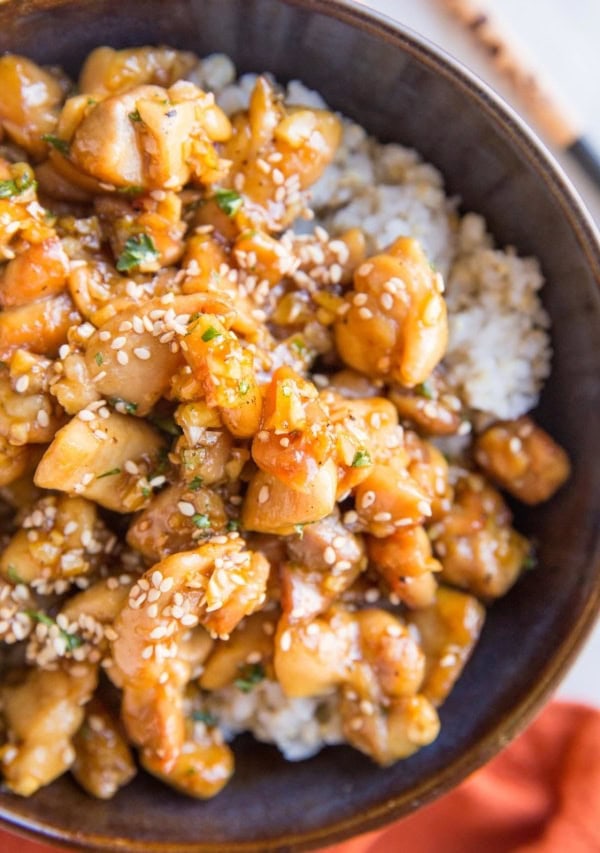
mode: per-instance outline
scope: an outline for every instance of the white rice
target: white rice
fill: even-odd
[[[246,693],[233,686],[208,694],[205,707],[218,719],[220,729],[227,740],[244,731],[250,731],[257,740],[275,744],[287,760],[294,761],[305,759],[315,754],[325,745],[339,744],[344,740],[341,729],[341,721],[337,708],[337,698],[333,696],[321,698],[286,698],[277,682],[265,680]]]
[[[358,225],[364,232],[373,252],[381,250],[399,236],[413,236],[420,241],[429,258],[444,276],[449,314],[449,344],[444,363],[451,386],[479,421],[518,417],[537,405],[540,390],[550,371],[551,352],[548,317],[538,296],[544,280],[536,258],[520,258],[512,248],[497,249],[482,217],[472,213],[458,215],[457,200],[445,195],[442,174],[413,150],[395,143],[380,144],[353,121],[343,118],[343,139],[335,159],[312,190],[311,205],[317,215],[312,225],[321,224],[334,234]],[[246,695],[233,686],[212,694],[207,702],[229,736],[248,729],[258,740],[276,743],[287,759],[296,760],[315,754],[324,744],[341,742],[340,722],[331,699],[286,699],[277,684],[266,681]],[[247,107],[257,76],[249,73],[236,80],[234,66],[226,56],[214,55],[202,60],[192,76],[196,83],[214,91],[218,103],[229,115]],[[284,92],[286,103],[319,108],[328,106],[319,94],[293,80]],[[320,723],[321,712],[330,715],[329,723]],[[458,437],[459,444],[469,439]]]

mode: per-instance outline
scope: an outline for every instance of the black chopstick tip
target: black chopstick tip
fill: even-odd
[[[600,152],[595,147],[586,137],[580,137],[565,149],[579,164],[600,190]]]

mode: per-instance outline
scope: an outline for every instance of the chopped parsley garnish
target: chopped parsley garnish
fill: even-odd
[[[152,489],[150,487],[142,486],[141,489],[141,493],[144,498],[146,498],[150,497],[152,493]]]
[[[210,712],[206,710],[197,710],[193,711],[191,717],[194,722],[201,722],[208,726],[215,726],[218,722],[216,717]]]
[[[204,342],[209,342],[220,335],[220,332],[212,326],[209,326],[202,335],[201,337]]]
[[[129,414],[133,414],[137,411],[138,405],[137,403],[130,402],[121,398],[117,397],[113,397],[108,400],[114,407],[118,411],[122,413]]]
[[[305,524],[303,523],[298,523],[294,524],[294,529],[296,533],[301,538],[303,537]]]
[[[230,217],[233,217],[239,210],[243,204],[243,200],[240,194],[234,190],[228,189],[218,189],[215,193],[214,197],[218,206],[224,213]]]
[[[117,188],[117,193],[123,195],[128,196],[132,196],[141,194],[144,192],[144,188],[140,186],[136,185],[132,185],[128,186]]]
[[[24,583],[24,581],[19,574],[15,566],[9,563],[7,570],[7,576],[10,582],[14,584],[20,584]]]
[[[430,380],[425,380],[425,381],[416,385],[414,389],[417,394],[430,400],[434,398],[434,390]]]
[[[290,343],[291,348],[296,351],[300,355],[305,353],[307,349],[306,345],[301,338],[294,338]]]
[[[83,639],[76,634],[72,634],[58,627],[59,634],[65,642],[66,646],[66,650],[70,652],[83,645]],[[58,628],[56,621],[41,611],[29,610],[23,611],[34,621],[45,625],[49,627],[57,626]]]
[[[117,475],[121,473],[121,469],[117,467],[112,469],[111,469],[97,476],[96,479],[100,479],[111,476]]]
[[[98,102],[95,98],[91,97],[88,97],[87,100],[87,105],[92,106],[97,104]]]
[[[368,451],[360,450],[356,452],[352,462],[352,467],[356,468],[360,468],[367,467],[372,464],[371,456]]]
[[[24,173],[12,179],[0,181],[0,199],[5,199],[22,193],[32,187],[36,187],[37,183],[29,173]]]
[[[104,359],[102,354],[98,351],[95,355],[95,360],[97,365],[101,367],[104,362]]]
[[[522,564],[522,571],[529,571],[534,570],[537,566],[537,559],[535,553],[529,552],[531,553],[527,554]]]
[[[246,380],[241,380],[238,384],[238,388],[239,392],[241,395],[245,395],[249,392],[250,388],[250,383]]]
[[[175,421],[172,416],[153,415],[148,416],[148,420],[160,430],[174,436],[180,436],[183,431]]]
[[[211,522],[209,516],[206,514],[198,513],[192,516],[192,521],[195,526],[200,529],[206,529],[211,527]]]
[[[240,529],[240,523],[238,520],[234,519],[230,519],[227,523],[226,525],[226,529],[230,532],[237,531]]]
[[[51,134],[44,134],[41,138],[56,150],[62,154],[66,156],[69,152],[69,143],[65,140],[60,138],[55,135]]]
[[[240,673],[238,677],[234,682],[234,686],[243,692],[248,693],[265,678],[265,670],[261,663],[249,664],[242,665],[239,669]]]
[[[189,487],[192,491],[196,491],[200,489],[202,485],[203,481],[202,477],[196,476],[189,482]]]
[[[130,237],[126,242],[123,250],[116,263],[117,270],[121,272],[127,272],[146,263],[155,261],[160,255],[151,237],[144,233]]]
[[[142,120],[140,115],[139,110],[136,109],[128,114],[129,119],[133,122],[141,122]]]

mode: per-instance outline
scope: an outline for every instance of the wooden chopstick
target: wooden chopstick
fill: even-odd
[[[442,5],[474,38],[487,55],[495,69],[508,83],[531,119],[549,141],[575,158],[600,189],[600,154],[583,132],[579,122],[572,116],[571,112],[528,66],[518,50],[511,46],[510,38],[504,34],[493,19],[469,0],[440,0]]]

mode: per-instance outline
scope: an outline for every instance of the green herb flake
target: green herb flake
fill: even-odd
[[[144,188],[140,186],[136,185],[128,185],[130,186],[121,187],[116,190],[118,194],[126,196],[136,196],[144,193]]]
[[[352,468],[362,468],[370,466],[372,463],[371,457],[368,451],[360,450],[356,452],[352,462]]]
[[[231,519],[227,522],[226,527],[227,531],[231,532],[238,531],[240,528],[240,522],[235,519]]]
[[[96,479],[102,479],[106,477],[117,475],[121,473],[121,469],[117,467],[116,467],[101,474],[96,477]]]
[[[144,233],[140,233],[129,238],[126,242],[123,250],[116,263],[117,270],[121,272],[127,272],[142,265],[157,260],[160,255],[151,237]]]
[[[215,193],[214,197],[216,202],[219,207],[227,216],[232,217],[237,213],[243,204],[243,200],[240,194],[234,190],[228,189],[218,189]]]
[[[19,195],[26,191],[27,189],[36,187],[37,183],[30,174],[25,173],[12,179],[0,181],[0,199],[4,199]]]
[[[60,153],[67,157],[69,151],[69,143],[65,140],[60,138],[55,135],[51,134],[45,134],[40,138]]]
[[[178,437],[184,432],[178,424],[177,424],[172,416],[165,416],[156,414],[148,417],[148,420],[155,426],[162,431],[174,436]]]
[[[537,568],[537,559],[534,553],[531,552],[526,555],[521,567],[523,571],[531,571]]]
[[[199,476],[195,476],[188,485],[188,488],[193,491],[198,491],[201,487],[203,483],[203,479]]]
[[[218,720],[212,713],[206,710],[197,710],[193,711],[191,717],[194,722],[201,722],[208,726],[213,726],[217,725]]]
[[[220,332],[212,326],[209,326],[202,335],[201,337],[204,342],[209,342],[214,339],[220,336]]]
[[[98,351],[95,355],[95,361],[98,366],[103,366],[101,365],[105,362],[104,361],[103,355],[99,352]]]
[[[59,628],[59,635],[64,639],[66,646],[66,650],[70,652],[83,645],[83,639],[76,634],[73,634]],[[41,611],[29,610],[23,611],[34,621],[45,625],[49,627],[57,626],[58,628],[56,621]]]
[[[109,401],[117,411],[127,414],[133,414],[137,411],[138,405],[137,403],[130,402],[121,398],[117,397],[113,397],[108,399]]]
[[[305,524],[301,523],[298,523],[294,524],[294,529],[297,535],[301,538],[303,538]]]
[[[16,568],[13,564],[9,564],[7,570],[7,576],[9,581],[14,584],[21,584],[25,583],[23,579],[19,574]]]
[[[265,678],[265,671],[262,664],[258,663],[256,664],[248,664],[242,665],[239,669],[240,675],[234,682],[234,686],[245,693],[251,692],[253,688]]]
[[[198,513],[192,516],[192,521],[195,526],[200,529],[206,529],[211,527],[211,520],[207,514]]]
[[[250,388],[250,383],[246,380],[241,380],[238,384],[238,388],[239,392],[241,395],[245,395],[249,392]]]
[[[152,489],[150,487],[142,486],[141,491],[142,497],[146,498],[150,497],[152,493]]]
[[[89,106],[93,106],[97,104],[98,102],[95,98],[91,97],[88,97],[87,100],[87,105]]]
[[[415,393],[430,400],[434,398],[434,391],[433,386],[430,380],[426,380],[414,387]]]
[[[307,347],[304,341],[300,338],[294,338],[290,343],[290,347],[295,350],[298,355],[303,355],[307,351]]]
[[[139,110],[136,109],[128,114],[129,119],[133,122],[137,123],[142,121],[139,111]]]

